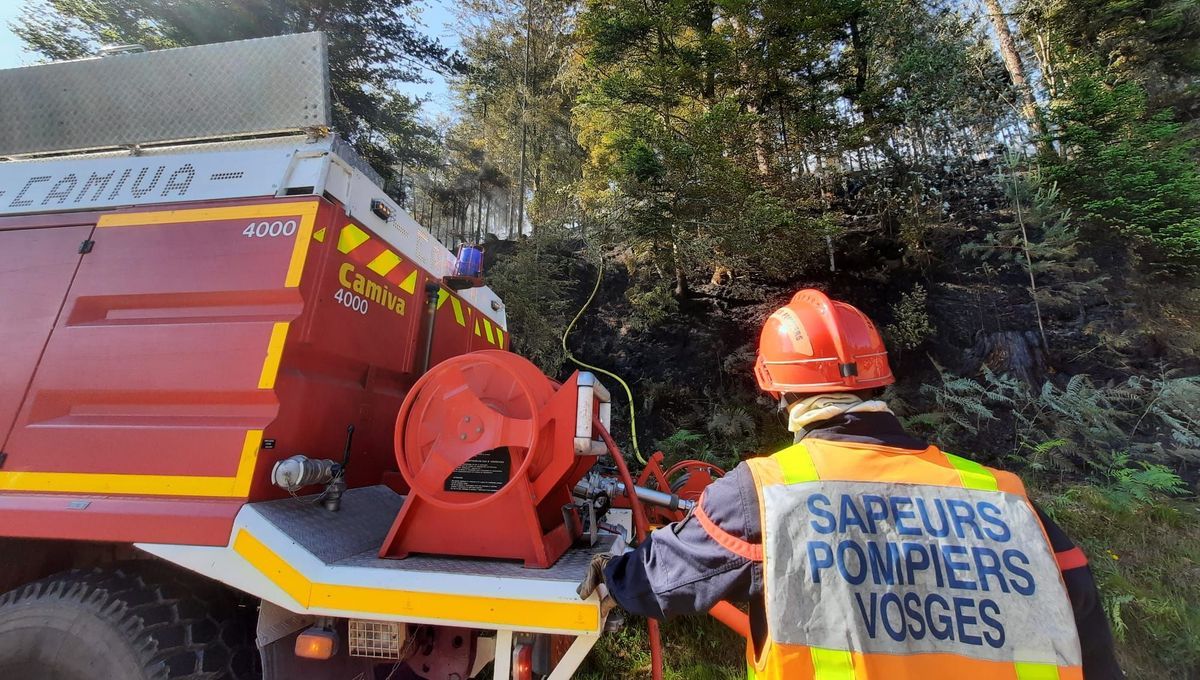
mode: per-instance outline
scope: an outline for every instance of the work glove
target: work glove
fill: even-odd
[[[577,588],[577,594],[584,600],[589,599],[593,593],[597,593],[600,600],[600,618],[602,622],[606,621],[611,610],[616,607],[616,602],[612,597],[604,580],[604,571],[608,563],[612,558],[612,554],[599,554],[594,556],[589,564],[583,580]]]

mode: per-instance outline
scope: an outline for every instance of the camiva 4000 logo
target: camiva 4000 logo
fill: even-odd
[[[341,287],[334,296],[336,301],[353,310],[365,315],[373,302],[401,316],[405,315],[406,305],[405,299],[394,293],[390,287],[368,278],[358,272],[354,264],[347,262],[341,265],[338,276]]]

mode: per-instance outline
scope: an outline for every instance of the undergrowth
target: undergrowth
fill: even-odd
[[[1061,384],[1049,380],[1039,388],[1032,388],[1020,380],[993,373],[985,366],[978,377],[952,375],[942,370],[940,384],[922,385],[920,392],[934,406],[931,411],[906,416],[905,424],[947,447],[959,447],[992,456],[1029,474],[1085,475],[1093,465],[1104,465],[1113,456],[1124,451],[1141,460],[1180,466],[1200,463],[1200,377],[1165,374],[1151,378],[1134,375],[1121,382],[1097,383],[1085,375],[1075,375]]]
[[[704,616],[691,616],[664,622],[661,635],[664,648],[664,680],[731,680],[745,677],[745,648],[742,639],[711,618]],[[578,680],[630,680],[650,677],[650,657],[645,620],[631,618],[619,632],[602,636],[596,647],[581,669],[574,677]]]
[[[1034,490],[1038,502],[1085,551],[1099,586],[1103,603],[1116,639],[1119,659],[1130,680],[1157,678],[1196,678],[1200,664],[1200,503],[1167,499],[1162,492],[1180,488],[1180,481],[1161,474],[1146,475],[1131,467],[1096,482],[1052,490]]]

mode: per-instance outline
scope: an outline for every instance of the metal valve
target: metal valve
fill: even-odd
[[[290,492],[294,492],[303,487],[318,484],[329,484],[339,472],[340,465],[334,461],[326,459],[312,459],[301,454],[297,454],[276,463],[273,468],[271,477],[272,483],[281,488]]]

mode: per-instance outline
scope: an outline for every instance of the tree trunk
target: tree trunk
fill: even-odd
[[[989,18],[996,34],[998,46],[1015,88],[1022,99],[1023,107],[1022,112],[1036,137],[1039,150],[1052,153],[1054,148],[1050,145],[1044,119],[1027,76],[1022,59],[1002,7],[999,0],[984,0],[987,7]]]

